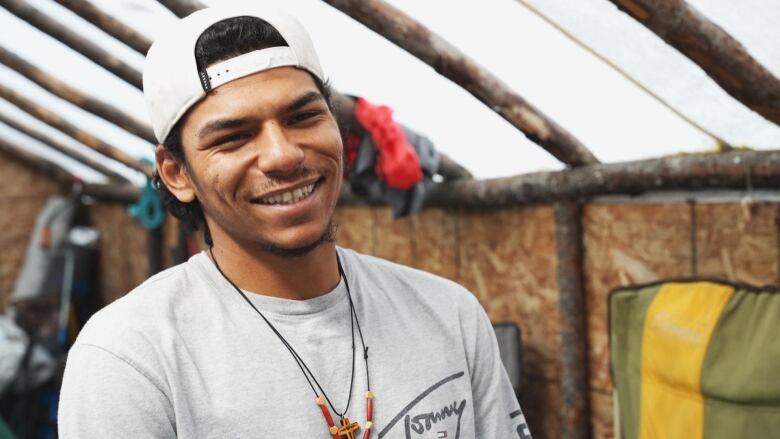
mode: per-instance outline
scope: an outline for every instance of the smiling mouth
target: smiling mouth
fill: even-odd
[[[266,205],[286,205],[298,203],[310,196],[319,182],[318,180],[316,182],[297,188],[287,191],[264,197],[261,197],[251,200],[256,203]]]

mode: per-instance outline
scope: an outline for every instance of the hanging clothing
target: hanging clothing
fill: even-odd
[[[396,122],[392,117],[392,111],[388,106],[374,105],[359,97],[355,97],[355,118],[365,131],[362,136],[352,133],[348,135],[345,143],[346,157],[346,176],[350,184],[350,189],[358,196],[385,203],[390,207],[395,218],[420,212],[423,207],[426,193],[434,183],[432,177],[438,173],[441,157],[434,145],[428,138]]]

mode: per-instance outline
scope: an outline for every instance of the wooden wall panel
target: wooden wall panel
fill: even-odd
[[[385,207],[373,208],[374,229],[373,238],[375,243],[373,253],[376,256],[409,266],[414,266],[414,257],[412,233],[412,223],[409,217],[400,218],[394,220],[390,209]]]
[[[0,244],[0,255],[0,314],[5,310],[19,270],[23,261],[28,243],[37,217],[45,205],[49,197],[63,194],[66,188],[15,159],[4,155],[0,155],[0,174],[4,182],[0,187]]]
[[[459,256],[458,235],[459,219],[457,210],[430,209],[410,218],[412,227],[412,245],[414,266],[418,268],[458,282],[459,272]]]
[[[459,255],[457,230],[459,221],[457,210],[429,209],[415,216],[393,220],[390,209],[383,207],[350,206],[338,208],[336,212],[337,234],[337,243],[341,246],[363,253],[377,256],[434,273],[456,281],[459,275],[458,269]]]
[[[337,243],[341,246],[352,249],[358,252],[368,254],[374,254],[375,243],[374,242],[374,232],[375,234],[373,207],[357,206],[355,207],[343,207],[337,208],[335,215],[335,220],[337,227]]]
[[[100,281],[101,295],[105,305],[127,293],[148,278],[147,242],[148,238],[147,230],[136,220],[127,213],[127,207],[122,205],[100,203],[93,206],[90,211],[93,224],[101,231],[100,252]]]
[[[559,336],[559,319],[553,211],[550,207],[539,208],[513,209],[486,212],[464,211],[460,219],[459,241],[461,265],[460,279],[463,285],[471,290],[479,299],[494,321],[514,321],[522,328],[527,363],[526,372],[550,379],[558,377]]]
[[[592,432],[592,438],[597,439],[612,439],[615,437],[614,426],[613,396],[611,392],[597,391],[591,391],[590,394]]]
[[[721,277],[729,280],[760,285],[778,282],[778,203],[756,203],[744,204],[730,203],[728,204],[696,204],[697,266],[699,275]]]

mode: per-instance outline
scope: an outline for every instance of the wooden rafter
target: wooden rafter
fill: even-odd
[[[454,207],[493,207],[544,202],[616,194],[634,195],[649,191],[664,190],[741,189],[780,188],[780,150],[686,155],[620,163],[592,165],[564,171],[531,173],[510,177],[485,180],[460,180],[438,185],[431,190],[426,201],[426,206]]]
[[[0,46],[0,63],[11,68],[53,94],[81,108],[113,123],[125,130],[153,144],[157,142],[150,126],[141,122],[126,112],[98,98],[86,95],[80,91],[50,74],[28,62],[14,53]]]
[[[89,1],[85,0],[55,0],[55,1],[83,18],[129,46],[141,54],[145,55],[151,45],[151,41],[147,37],[136,31],[111,15],[103,12]]]
[[[111,179],[124,183],[131,183],[125,177],[117,173],[103,164],[80,152],[66,145],[58,139],[30,127],[0,112],[0,122],[1,122],[18,131],[44,144],[53,149],[78,161],[83,164],[88,166],[105,175]]]
[[[183,17],[188,15],[207,6],[198,0],[157,0],[167,8],[172,11],[175,15],[179,17]]]
[[[102,67],[139,89],[142,89],[142,77],[141,72],[91,41],[85,38],[53,19],[25,0],[0,0],[0,5],[21,19],[25,21],[75,50]]]
[[[751,109],[775,124],[780,125],[780,80],[753,58],[739,42],[725,31],[683,0],[609,0],[620,9],[641,23],[698,65],[725,91]]]
[[[48,109],[44,108],[33,101],[16,92],[4,84],[0,83],[0,97],[6,100],[45,123],[72,137],[83,144],[110,158],[115,160],[141,172],[148,176],[151,176],[152,170],[151,166],[143,163],[128,154],[119,148],[110,144],[79,128]]]

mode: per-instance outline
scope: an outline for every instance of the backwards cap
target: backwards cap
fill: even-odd
[[[324,76],[310,37],[300,23],[293,17],[280,11],[256,5],[230,5],[202,9],[180,20],[154,42],[147,54],[143,75],[143,89],[154,133],[158,141],[162,144],[176,123],[191,107],[204,97],[208,91],[233,80],[262,71],[283,66],[294,66],[306,70],[325,83]],[[256,17],[266,21],[279,32],[289,47],[276,47],[250,52],[209,66],[202,71],[198,70],[195,55],[195,46],[202,33],[213,24],[231,18],[242,16]]]

